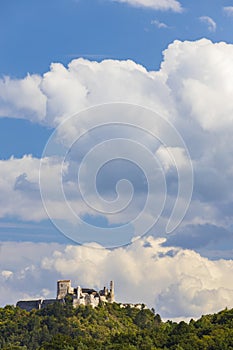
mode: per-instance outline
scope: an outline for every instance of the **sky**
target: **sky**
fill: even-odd
[[[15,304],[18,299],[55,297],[56,279],[71,278],[73,284],[99,289],[113,279],[116,286],[116,300],[124,302],[142,302],[153,308],[165,319],[187,319],[233,306],[233,283],[231,277],[233,270],[233,190],[233,149],[232,142],[233,120],[233,2],[229,0],[180,1],[176,0],[21,0],[2,1],[0,16],[0,223],[0,305]]]

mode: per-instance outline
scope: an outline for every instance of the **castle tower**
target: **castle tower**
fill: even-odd
[[[77,288],[77,299],[80,299],[82,291],[81,287],[79,285]]]
[[[110,281],[110,298],[109,302],[114,302],[115,301],[114,292],[114,281]]]
[[[58,280],[57,283],[57,299],[64,299],[65,297],[68,293],[72,293],[71,282],[71,280]]]

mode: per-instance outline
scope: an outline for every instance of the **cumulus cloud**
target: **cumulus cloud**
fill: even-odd
[[[9,216],[14,217],[18,217],[25,220],[28,220],[30,215],[32,220],[39,220],[45,217],[45,212],[41,202],[39,190],[39,170],[40,160],[36,159],[29,155],[30,156],[25,156],[21,159],[12,158],[8,160],[0,160],[0,176],[1,180],[0,185],[1,190],[0,207],[0,217],[5,217]],[[28,209],[32,207],[32,210]]]
[[[4,99],[5,113],[14,118],[18,109],[18,94],[25,103],[24,110],[25,116],[34,120],[56,126],[68,116],[81,110],[99,103],[119,101],[140,104],[155,110],[169,120],[181,134],[189,150],[194,168],[195,178],[193,197],[190,209],[182,226],[209,224],[231,231],[233,195],[231,189],[233,171],[232,164],[233,147],[232,143],[233,107],[232,97],[233,93],[232,83],[230,78],[233,73],[233,46],[225,43],[213,43],[205,38],[194,42],[186,42],[174,41],[164,52],[164,58],[159,71],[149,71],[132,61],[123,61],[105,60],[99,63],[81,59],[71,61],[67,68],[60,64],[52,64],[51,69],[41,77],[12,81],[9,77],[7,85],[2,81],[0,93]],[[28,157],[20,160],[1,161],[1,188],[4,198],[1,207],[1,216],[14,215],[26,220],[41,220],[45,214],[39,199],[38,172],[39,160]],[[169,146],[165,149],[157,143],[154,147],[154,153],[164,168],[167,179],[168,195],[174,203],[174,195],[177,190],[177,177],[167,153]],[[54,177],[60,170],[57,163],[53,161],[47,170],[46,180],[50,187],[51,205],[54,209],[53,217],[64,218],[64,207],[54,197],[57,184],[54,181]],[[71,157],[66,180],[66,193],[75,194],[76,164],[81,160]],[[108,192],[113,183],[107,180],[115,176],[116,168],[112,171],[107,171],[99,187],[103,195],[113,195],[113,191]],[[46,98],[46,111],[43,103],[35,108],[35,98],[28,98],[32,83],[37,87],[32,91],[39,97]],[[80,148],[82,156],[86,154],[88,145],[92,145],[95,135],[88,135]],[[75,125],[58,135],[63,139],[73,136],[77,129]],[[185,164],[182,151],[173,147],[173,152],[181,167]],[[94,214],[76,200],[76,210],[83,214]],[[142,194],[142,177],[135,181],[137,194]],[[111,219],[113,224],[127,220],[121,213],[115,220]],[[146,145],[150,144],[150,139],[138,135]],[[10,84],[17,84],[17,97],[13,89],[9,89]],[[123,136],[132,137],[132,133],[125,130]],[[157,231],[164,233],[163,221]],[[135,205],[130,214],[138,210],[139,206]],[[82,123],[78,127],[85,130],[86,124]],[[165,210],[161,221],[169,215]],[[36,110],[38,114],[30,114],[32,110]],[[31,81],[29,85],[25,84],[25,80]],[[169,203],[168,212],[173,205]],[[152,129],[152,124],[146,126]],[[132,168],[128,173],[133,174]]]
[[[59,159],[53,157],[41,159],[35,158],[30,155],[26,155],[20,159],[12,157],[8,160],[0,160],[0,176],[1,180],[0,185],[0,190],[2,195],[0,199],[0,218],[9,217],[17,218],[26,221],[33,221],[38,222],[48,218],[48,215],[43,205],[40,190],[40,171],[41,161],[44,165],[44,181],[46,181],[47,187],[47,195],[51,204],[51,217],[60,219],[69,220],[71,216],[70,211],[66,209],[66,203],[62,193],[62,198],[59,196],[60,194],[58,190],[61,171],[65,171],[65,166],[61,170],[61,163]],[[77,205],[79,215],[82,211],[82,205],[79,201]],[[74,200],[78,200],[77,196]]]
[[[179,1],[175,0],[110,0],[113,1],[119,2],[122,3],[126,3],[132,6],[139,7],[152,8],[150,9],[165,11],[170,10],[176,12],[182,12],[182,7]]]
[[[176,113],[180,115],[186,128],[186,121],[190,118],[198,121],[197,126],[207,129],[218,129],[232,122],[232,105],[230,97],[232,93],[228,72],[232,71],[232,61],[233,49],[232,45],[223,42],[214,44],[206,39],[193,42],[182,42],[175,40],[164,52],[164,58],[159,71],[148,71],[140,65],[132,61],[103,60],[99,63],[83,59],[76,59],[71,61],[67,68],[57,62],[51,65],[51,70],[39,78],[40,82],[37,88],[36,100],[43,96],[45,103],[38,109],[39,119],[54,127],[62,120],[86,108],[97,104],[113,102],[121,102],[136,103],[153,109],[173,122]],[[16,114],[18,97],[8,89],[2,80],[0,93],[4,98],[5,111],[0,112],[2,116],[14,117]],[[24,87],[22,82],[29,77],[17,81],[17,93],[21,101],[28,101],[24,108],[24,114],[27,118],[34,105],[33,100],[28,97],[31,90],[30,86]],[[8,85],[16,82],[8,78]],[[35,116],[34,121],[38,121]]]
[[[116,282],[116,301],[129,302],[143,302],[152,307],[165,318],[182,317],[197,317],[204,313],[215,312],[226,307],[232,307],[233,283],[229,277],[233,271],[233,265],[232,261],[217,260],[211,261],[190,250],[162,246],[163,240],[149,237],[126,247],[113,250],[102,249],[97,244],[96,249],[79,246],[64,246],[56,244],[11,243],[2,243],[0,259],[2,271],[0,275],[1,281],[1,304],[14,303],[21,298],[55,296],[56,278],[71,278],[74,285],[78,285],[97,288],[101,288],[113,278]]]
[[[91,188],[92,178],[88,175],[88,184],[86,180],[87,176],[84,173],[84,179],[77,184],[77,163],[73,160],[62,164],[63,160],[58,157],[47,157],[40,159],[34,158],[29,155],[19,159],[13,158],[0,161],[0,176],[1,180],[0,189],[2,194],[1,203],[0,217],[16,218],[26,221],[42,221],[50,217],[60,230],[76,241],[81,243],[96,239],[97,241],[110,247],[127,243],[136,235],[143,234],[147,221],[154,222],[154,216],[158,215],[158,211],[154,207],[154,200],[136,223],[124,228],[121,235],[108,231],[108,235],[98,233],[98,224],[93,223],[93,229],[89,233],[81,218],[90,216],[89,221],[92,221],[91,217],[99,216],[98,205],[102,198],[104,207],[101,205],[102,219],[109,221],[104,223],[104,228],[110,225],[126,223],[132,220],[142,211],[146,201],[148,189],[146,177],[140,168],[122,160],[118,160],[109,167],[107,163],[97,178],[97,185],[102,197],[97,196],[93,192]],[[115,198],[116,184],[123,178],[127,178],[134,187],[132,203],[127,204],[130,193],[127,185],[119,196],[127,205],[125,210],[117,210],[115,216],[108,212],[111,203],[111,198]],[[158,203],[163,202],[163,195],[161,195],[163,179],[157,169],[150,164],[150,158],[144,159],[144,170],[151,169],[145,173],[156,185],[150,187],[150,197],[155,196]],[[174,165],[165,149],[158,152],[161,160],[166,156],[166,170],[173,169]],[[172,151],[177,154],[177,161],[180,156],[180,167],[185,163],[185,159],[180,151],[175,149]],[[79,189],[81,185],[85,194],[85,201]],[[43,171],[39,176],[39,170],[43,163]],[[89,206],[86,200],[92,204]],[[106,202],[107,198],[110,202]],[[107,203],[107,211],[105,208]]]
[[[0,80],[0,116],[9,116],[17,118],[23,118],[28,119],[33,121],[42,122],[45,117],[46,111],[46,97],[40,89],[40,85],[42,78],[37,75],[26,75],[28,76],[21,80],[13,79],[6,77]]]
[[[167,106],[165,106],[169,100],[169,92],[163,81],[163,77],[156,72],[149,72],[143,67],[130,60],[126,61],[106,60],[99,63],[80,58],[71,61],[67,68],[58,63],[52,63],[50,71],[46,73],[40,79],[40,83],[35,90],[35,100],[39,100],[43,95],[43,104],[38,104],[36,108],[36,114],[31,113],[32,109],[35,109],[34,100],[30,98],[31,90],[31,85],[24,86],[24,79],[16,81],[7,78],[7,85],[4,80],[1,83],[0,97],[4,102],[4,107],[0,113],[1,116],[7,116],[11,117],[20,116],[19,112],[18,101],[25,101],[24,111],[23,109],[24,116],[36,122],[46,123],[51,126],[56,126],[64,119],[88,107],[102,103],[119,102],[137,103],[149,107],[153,107],[162,114],[167,114]],[[12,89],[7,88],[13,84],[17,84],[16,92]],[[45,105],[46,107],[46,117],[45,114]]]
[[[208,30],[211,32],[215,32],[217,27],[216,23],[211,17],[207,16],[203,16],[199,17],[199,20],[204,23],[207,24]]]
[[[50,272],[46,273],[40,269],[40,265],[41,257],[46,256],[51,256],[56,249],[61,249],[62,246],[56,243],[52,243],[48,244],[44,243],[32,243],[26,242],[22,243],[6,242],[2,242],[0,245],[0,259],[1,263],[0,282],[0,292],[2,297],[1,306],[8,304],[14,304],[19,299],[35,298],[48,296],[44,289],[45,285],[50,291],[51,298],[54,294],[55,290],[54,282],[58,277],[55,271],[51,274]]]
[[[232,64],[233,46],[223,42],[215,44],[205,38],[196,42],[182,42],[176,41],[165,50],[164,55],[164,61],[162,64],[162,72],[167,75],[167,84],[170,88],[176,101],[176,107],[187,133],[197,134],[200,142],[202,142],[202,129],[212,132],[214,130],[220,133],[223,129],[227,130],[227,126],[232,127],[232,115],[233,105],[229,99],[232,92],[230,84],[228,80],[228,75],[233,69]],[[196,125],[196,132],[189,127],[188,129],[186,122],[192,120]],[[211,143],[211,136],[206,144]],[[182,124],[178,126],[182,129]],[[226,151],[226,157],[228,156]]]

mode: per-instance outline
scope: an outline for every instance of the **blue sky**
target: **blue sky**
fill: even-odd
[[[158,11],[148,8],[135,8],[126,4],[115,1],[104,0],[94,1],[90,0],[84,1],[65,0],[53,1],[15,1],[3,2],[1,10],[1,45],[3,49],[1,55],[1,75],[9,75],[13,77],[22,77],[29,73],[43,73],[48,70],[51,62],[60,62],[67,64],[72,58],[83,57],[99,60],[104,58],[125,59],[132,59],[150,69],[158,68],[162,58],[162,52],[174,39],[185,40],[194,40],[204,37],[217,41],[223,40],[227,42],[232,42],[232,35],[231,31],[232,19],[224,15],[223,7],[232,5],[230,1],[215,1],[207,0],[200,2],[181,1],[184,9],[182,13],[175,13],[171,11]],[[216,22],[217,28],[215,32],[209,32],[207,26],[197,19],[202,16],[209,16]],[[159,29],[151,23],[154,19],[167,24],[169,28],[165,29]]]
[[[125,256],[141,253],[146,265],[154,266],[152,250],[164,259],[167,270],[172,255],[177,266],[182,253],[195,264],[198,260],[209,271],[219,270],[224,277],[232,271],[233,229],[232,156],[231,136],[233,127],[232,84],[233,65],[233,1],[217,0],[192,1],[160,0],[8,0],[1,3],[0,22],[0,180],[0,241],[10,255],[18,247],[18,265],[2,256],[2,277],[10,295],[22,273],[34,282],[27,295],[37,296],[36,287],[42,295],[52,295],[52,285],[47,285],[48,292],[43,291],[42,282],[35,281],[30,273],[34,267],[52,278],[65,276],[69,259],[67,249],[79,260],[80,251],[65,246],[95,241],[93,234],[88,231],[86,223],[111,230],[125,223],[129,224],[116,240],[100,232],[96,243],[109,247],[127,243],[140,232],[144,233],[142,226],[137,226],[131,219],[142,210],[148,185],[141,171],[149,168],[146,157],[142,156],[136,166],[126,162],[123,144],[119,145],[116,163],[109,161],[97,174],[97,192],[112,205],[122,196],[122,203],[126,203],[131,192],[129,184],[122,182],[118,193],[117,182],[125,178],[133,184],[136,200],[123,211],[105,214],[82,203],[82,195],[98,206],[95,194],[89,182],[91,175],[87,173],[81,181],[82,188],[77,191],[77,171],[89,150],[99,143],[106,143],[114,137],[140,141],[157,157],[156,174],[147,175],[159,185],[152,190],[156,203],[143,218],[145,227],[163,203],[161,168],[167,185],[167,199],[160,218],[135,248],[125,248]],[[172,139],[175,134],[166,124],[166,129],[172,136],[170,142],[164,132],[154,141],[150,112],[145,115],[146,136],[140,129],[118,126],[92,130],[84,135],[79,134],[102,113],[102,119],[111,121],[118,107],[100,110],[94,106],[114,102],[133,103],[154,111],[169,121],[179,133],[187,148],[193,168],[193,190],[191,202],[188,206],[188,193],[191,187],[186,150]],[[57,152],[57,156],[66,151],[62,180],[73,211],[77,211],[85,223],[76,227],[61,204],[61,195],[56,192],[59,163],[51,159],[51,150]],[[171,277],[164,286],[168,295],[160,289],[152,300],[146,295],[137,295],[163,311],[164,303],[171,303],[171,294],[187,293],[181,276],[173,273],[180,282],[176,287]],[[166,225],[174,207],[180,175],[185,183],[179,204],[187,207],[180,224],[170,236],[166,236]],[[187,305],[171,306],[171,310],[164,311],[164,317],[197,316],[203,306],[198,298],[192,298],[188,315],[184,311]],[[40,162],[46,155],[44,180],[47,208],[45,213],[40,195],[39,170]],[[117,259],[110,269],[121,286],[125,280],[117,269]],[[233,286],[229,284],[223,298],[227,305],[231,305]],[[81,276],[83,283],[101,284],[102,280]],[[187,276],[191,280],[197,280],[200,271],[198,267]],[[27,244],[31,244],[31,250],[41,251],[41,258],[29,254]],[[75,125],[75,118],[67,122],[69,117],[81,111],[79,124]],[[207,293],[215,288],[210,284],[197,291]],[[220,300],[224,282],[216,281]],[[220,258],[229,263],[223,270],[217,264]],[[59,265],[57,250],[64,256],[64,266]],[[53,225],[68,230],[72,233],[65,235]],[[130,107],[124,110],[126,120],[130,120]],[[176,169],[167,155],[170,151],[175,160]],[[77,140],[73,139],[73,127],[81,137]],[[110,155],[111,147],[103,150],[106,157]],[[139,122],[142,110],[138,110],[135,119]],[[87,259],[100,259],[97,252]],[[154,280],[147,280],[148,285],[154,286]],[[78,232],[78,239],[69,240]],[[69,153],[70,140],[74,141]],[[18,292],[25,295],[21,286]],[[135,156],[129,147],[130,156]],[[51,143],[46,150],[49,137]],[[130,299],[130,286],[127,294]]]

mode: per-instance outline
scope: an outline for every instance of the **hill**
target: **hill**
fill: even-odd
[[[178,323],[169,321],[162,322],[160,316],[147,309],[121,308],[118,303],[100,305],[94,309],[85,305],[74,309],[70,303],[63,304],[55,303],[41,310],[33,310],[29,312],[13,306],[0,307],[0,349],[5,350],[85,350],[89,349],[106,350],[159,350],[164,349],[180,350],[184,349],[201,350],[233,350],[233,309],[229,310],[226,309],[216,314],[203,316],[197,321],[191,320],[189,324],[182,321]]]

